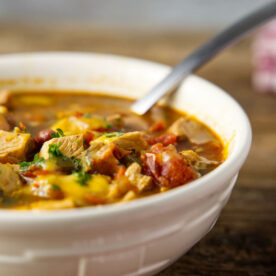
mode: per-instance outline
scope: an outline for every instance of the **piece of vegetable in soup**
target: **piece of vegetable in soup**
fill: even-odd
[[[202,176],[217,167],[223,160],[223,146],[219,138],[203,124],[187,116],[168,107],[157,106],[145,115],[139,116],[128,111],[132,101],[125,99],[88,93],[54,92],[0,92],[3,93],[0,108],[0,207],[21,210],[52,210],[101,205],[123,202],[163,192],[186,184]]]

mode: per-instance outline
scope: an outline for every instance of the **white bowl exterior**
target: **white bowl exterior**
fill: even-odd
[[[192,183],[163,194],[127,203],[110,206],[41,213],[0,211],[0,276],[13,275],[56,275],[60,276],[81,275],[151,275],[166,267],[185,252],[210,230],[230,195],[239,169],[247,156],[251,140],[251,130],[246,116],[237,103],[219,88],[195,76],[189,76],[172,99],[171,106],[195,116],[217,132],[229,149],[229,154],[225,163],[211,173]],[[1,56],[0,61],[0,88],[32,90],[52,89],[94,91],[136,98],[145,93],[169,71],[168,67],[148,62],[128,58],[94,54],[50,53],[48,54],[27,54]]]

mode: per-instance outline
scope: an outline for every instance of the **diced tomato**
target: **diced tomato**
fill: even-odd
[[[125,172],[126,170],[125,166],[118,166],[118,169],[114,177],[115,180],[120,178],[120,177],[125,175]]]
[[[23,132],[27,131],[27,127],[21,122],[19,122],[19,125],[20,127]]]
[[[118,148],[116,145],[113,150],[113,153],[115,157],[119,160],[128,155],[132,153],[130,150],[126,150],[121,148]]]
[[[166,122],[163,120],[161,120],[155,123],[149,128],[149,132],[156,132],[164,130],[166,127]]]
[[[36,175],[46,175],[51,173],[51,171],[47,170],[36,170],[38,171],[33,171],[33,174]]]
[[[28,170],[29,171],[21,172],[21,175],[25,176],[23,177],[28,177],[32,178],[35,177],[35,176],[32,171]]]
[[[100,132],[104,132],[102,133],[106,132],[106,129],[101,127],[101,128],[96,129],[96,131]]]
[[[77,111],[77,113],[76,111],[74,115],[76,115],[74,116],[78,118],[83,117],[84,113],[80,112]]]
[[[83,199],[90,204],[96,205],[105,204],[106,202],[106,200],[96,195],[92,194],[87,194],[83,196]]]
[[[175,144],[177,139],[176,135],[169,133],[168,134],[164,134],[160,136],[155,137],[151,137],[147,138],[147,142],[149,145],[153,145],[157,143],[161,143],[163,146],[167,146],[171,144]]]
[[[38,189],[40,186],[38,183],[33,183],[33,186]]]
[[[84,137],[85,145],[88,146],[89,146],[91,141],[95,138],[94,137],[93,133],[85,133],[83,139]]]
[[[177,153],[176,148],[172,145],[167,146],[169,147],[164,147],[161,143],[157,143],[151,147],[149,151],[141,155],[141,159],[143,164],[144,173],[153,177],[155,183],[162,187],[166,187],[170,188],[182,185],[196,178],[196,174],[192,167],[188,166],[184,159]]]
[[[164,147],[162,143],[157,143],[151,147],[149,152],[156,154],[161,153],[164,151]]]
[[[31,115],[29,119],[30,121],[39,122],[44,122],[46,119],[45,115],[41,114],[34,114],[36,115]]]
[[[108,124],[107,123],[106,127],[102,127],[95,129],[95,131],[103,133],[110,132],[114,132],[114,127]]]

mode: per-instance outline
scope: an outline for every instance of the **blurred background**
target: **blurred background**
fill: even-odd
[[[41,22],[49,24],[68,23],[87,24],[99,27],[133,29],[141,29],[145,28],[165,30],[186,29],[199,29],[220,28],[248,12],[269,1],[265,0],[171,0],[104,0],[49,0],[45,1],[41,0],[0,0],[0,20],[13,20],[23,22]]]
[[[275,95],[276,87],[276,28],[274,24],[255,32],[245,39],[222,53],[196,73],[227,90],[243,107],[247,113],[251,122],[253,131],[253,140],[251,152],[241,172],[236,186],[229,202],[214,229],[187,254],[159,275],[165,276],[172,275],[276,275],[276,147],[276,99]],[[117,54],[137,57],[173,65],[202,43],[212,37],[216,32],[245,14],[271,1],[265,0],[118,0],[0,0],[0,54],[36,51],[82,51]]]

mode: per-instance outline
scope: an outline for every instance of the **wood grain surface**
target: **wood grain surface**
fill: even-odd
[[[187,253],[171,266],[159,274],[159,276],[180,275],[276,275],[276,96],[257,94],[251,86],[251,73],[252,69],[250,48],[252,37],[224,52],[197,73],[227,90],[245,109],[251,121],[253,130],[253,143],[249,157],[241,171],[235,188],[229,202],[223,211],[213,230]],[[69,51],[83,51],[118,54],[137,57],[172,65],[188,54],[193,49],[210,37],[212,33],[204,33],[172,32],[168,33],[141,31],[101,30],[90,27],[80,26],[35,26],[1,22],[0,27],[0,53],[64,50]]]

